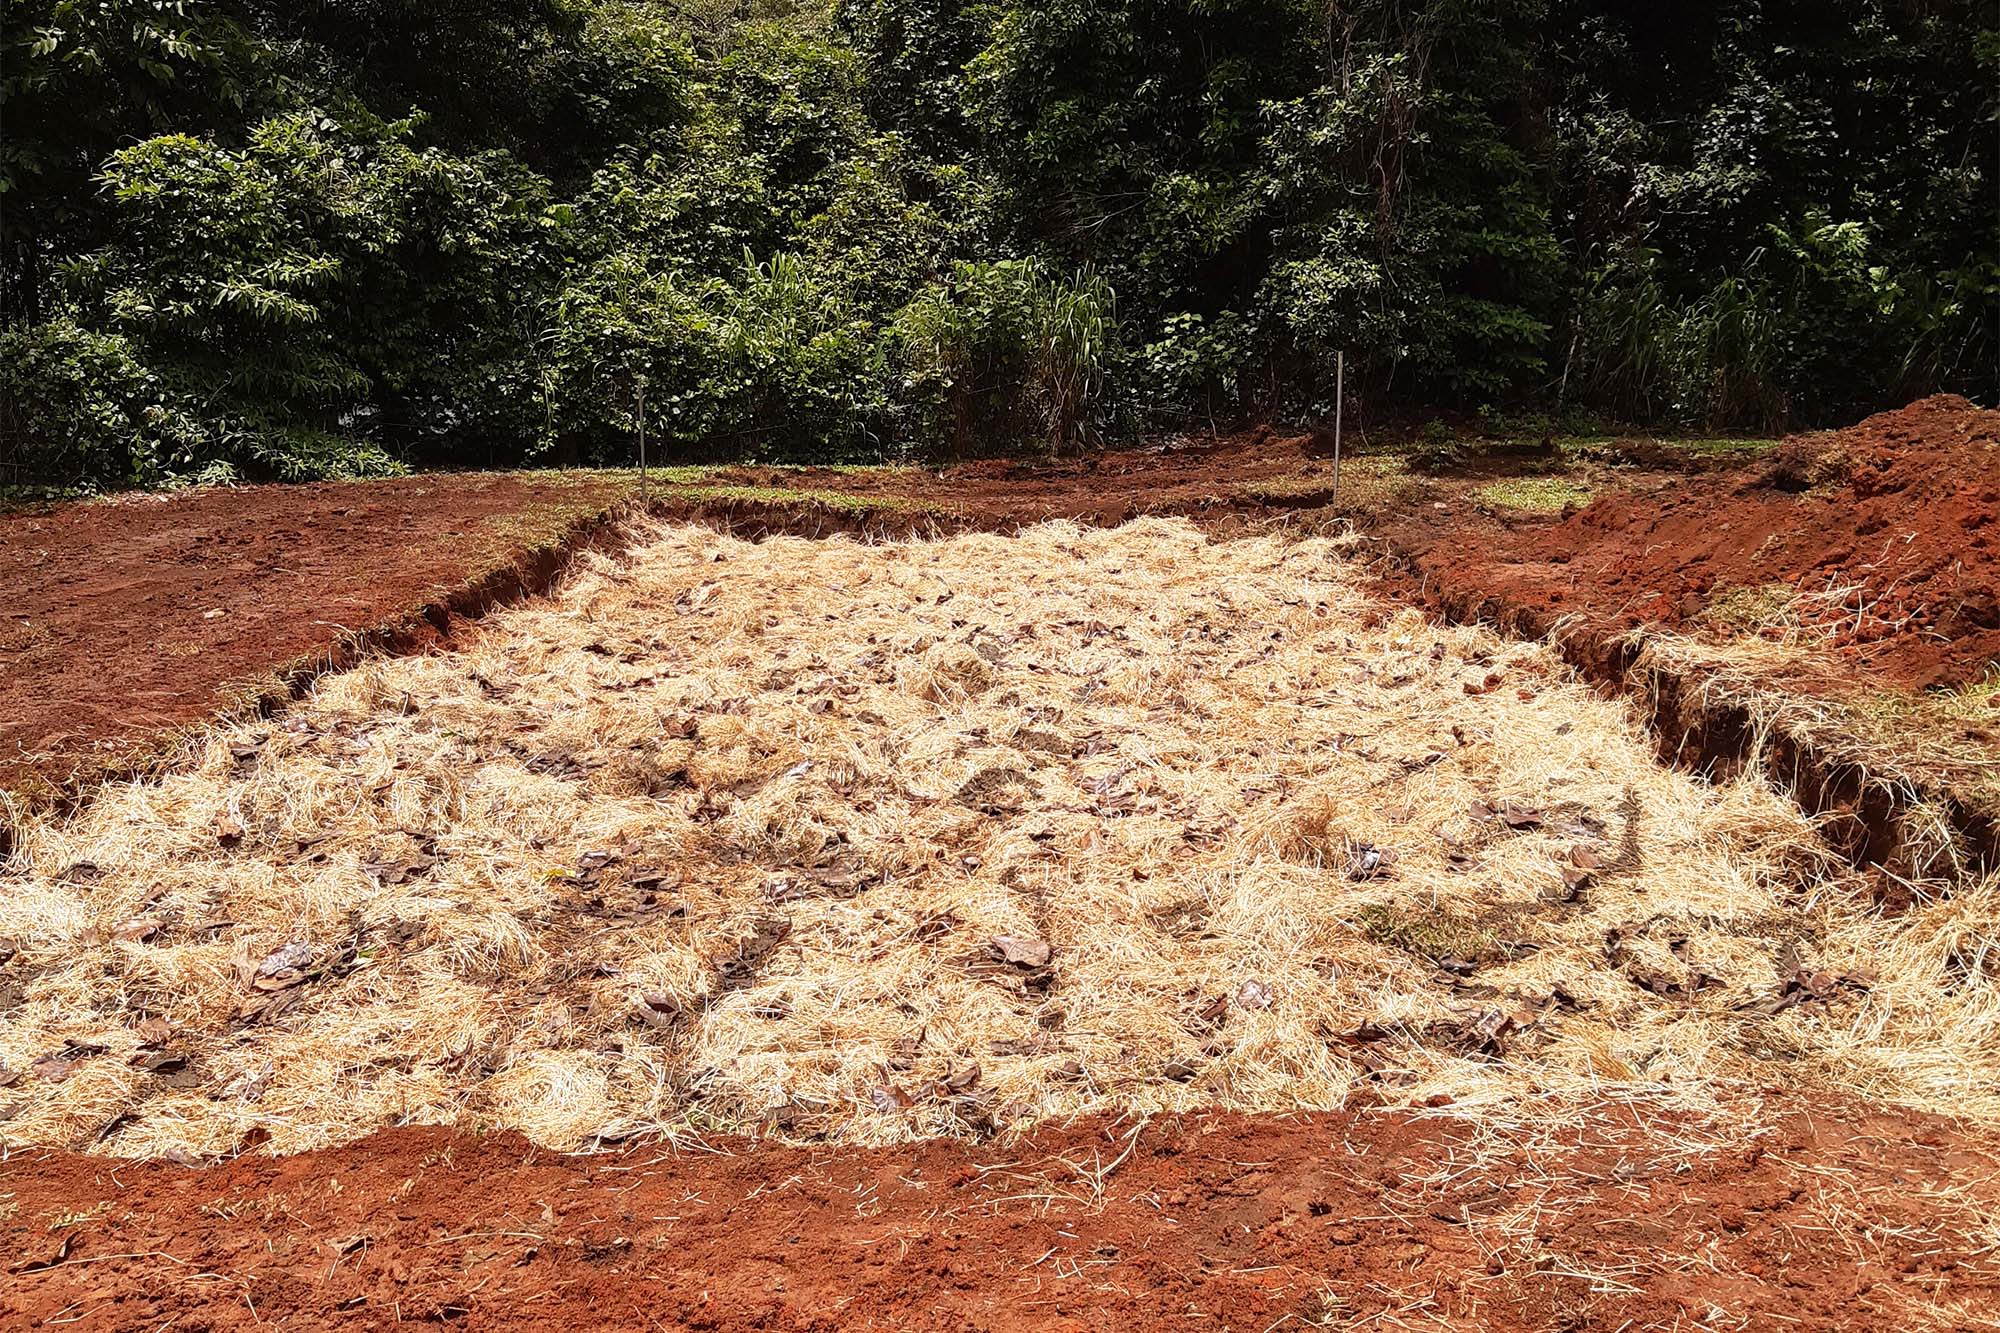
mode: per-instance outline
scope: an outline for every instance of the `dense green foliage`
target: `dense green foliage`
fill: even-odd
[[[1708,7],[1607,0],[616,0],[9,0],[0,50],[1,482],[144,483],[200,475],[325,476],[401,465],[628,460],[640,417],[664,454],[836,459],[1081,445],[1113,434],[1325,412],[1335,352],[1347,352],[1350,388],[1375,408],[1500,405],[1759,428],[1839,418],[1936,388],[1990,395],[2000,347],[1993,124],[2000,44],[1970,5],[1914,0],[1730,0]]]

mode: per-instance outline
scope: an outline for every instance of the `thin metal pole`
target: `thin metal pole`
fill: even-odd
[[[638,408],[639,456],[642,502],[649,502],[649,487],[645,438],[645,378],[640,376],[637,383]]]
[[[1344,350],[1337,352],[1336,416],[1334,446],[1333,497],[1335,504],[1339,501],[1342,442],[1342,423],[1344,404]]]

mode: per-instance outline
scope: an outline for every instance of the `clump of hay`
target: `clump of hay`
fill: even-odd
[[[185,772],[110,788],[80,817],[31,824],[0,888],[0,1137],[134,1155],[303,1150],[406,1122],[514,1127],[561,1149],[637,1134],[751,1129],[860,1142],[981,1133],[1099,1109],[1323,1108],[1364,1096],[1493,1114],[1586,1094],[1704,1111],[1733,1087],[1810,1080],[1986,1120],[2000,1119],[2000,975],[1991,884],[1896,919],[1822,858],[1800,812],[1751,780],[1717,788],[1661,767],[1623,708],[1585,689],[1546,651],[1376,603],[1338,542],[1269,536],[1219,545],[1183,522],[1142,521],[1108,532],[1064,526],[882,546],[783,539],[752,545],[697,527],[661,528],[620,562],[599,561],[555,599],[501,612],[456,652],[376,663],[328,680],[282,720],[219,728]]]

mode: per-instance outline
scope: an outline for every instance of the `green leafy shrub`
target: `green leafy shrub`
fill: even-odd
[[[908,385],[932,402],[925,428],[963,454],[985,441],[1007,444],[1039,437],[1054,449],[1080,443],[1088,432],[1114,346],[1113,295],[1106,280],[1086,269],[1067,279],[1052,279],[1032,260],[958,264],[949,280],[928,288],[896,315],[894,334]]]
[[[87,330],[65,316],[46,323],[0,332],[0,412],[5,414],[5,433],[12,442],[11,475],[0,475],[0,482],[72,487],[82,485],[154,485],[174,473],[197,465],[215,446],[214,432],[198,413],[198,404],[178,399],[138,360],[124,335]]]
[[[1251,364],[1258,336],[1253,322],[1233,311],[1225,311],[1211,319],[1190,311],[1172,314],[1162,321],[1158,336],[1130,355],[1120,367],[1126,377],[1123,399],[1130,418],[1143,425],[1170,429],[1203,420],[1210,424],[1240,422],[1249,403],[1244,378]]]

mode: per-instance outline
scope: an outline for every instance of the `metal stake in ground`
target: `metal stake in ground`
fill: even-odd
[[[1333,501],[1337,506],[1340,496],[1341,438],[1344,395],[1344,350],[1336,352],[1336,416],[1334,440]]]
[[[641,375],[636,379],[637,395],[639,460],[639,468],[641,475],[641,486],[642,502],[649,502],[649,492],[645,436],[645,377]]]

